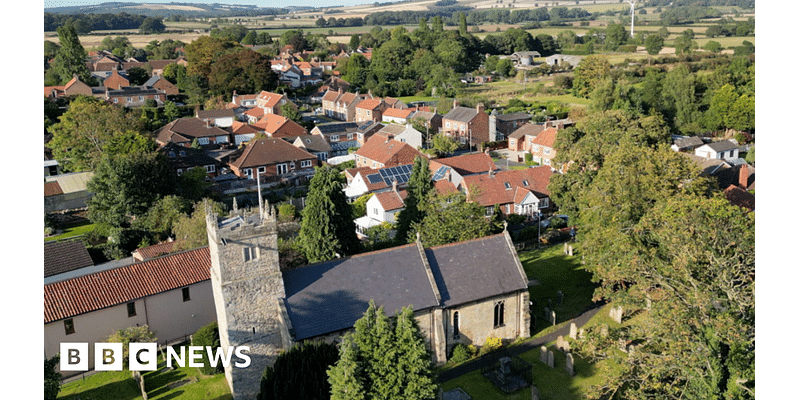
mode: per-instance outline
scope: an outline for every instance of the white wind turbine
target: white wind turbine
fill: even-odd
[[[625,2],[631,5],[631,38],[633,38],[634,34],[634,7],[636,0],[625,0]]]

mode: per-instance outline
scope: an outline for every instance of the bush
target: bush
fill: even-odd
[[[637,46],[635,45],[622,45],[617,48],[618,53],[619,52],[626,53],[632,53],[636,51]]]
[[[278,212],[278,218],[279,222],[289,222],[293,221],[296,215],[296,208],[293,204],[289,203],[284,203],[279,205],[277,210]]]
[[[549,219],[550,223],[550,227],[553,229],[560,229],[566,227],[566,221],[560,217],[554,216]]]
[[[217,348],[220,347],[220,340],[218,326],[217,322],[213,322],[199,329],[192,337],[192,346],[209,346],[213,348]],[[224,368],[220,362],[216,367],[211,367],[207,352],[203,351],[203,365],[199,370],[205,375],[211,375],[224,372]]]
[[[454,347],[451,354],[450,361],[454,363],[461,363],[466,361],[472,358],[475,354],[474,350],[474,346],[468,346],[461,343],[457,343]]]
[[[502,346],[502,339],[498,338],[491,337],[487,337],[485,342],[483,346],[481,347],[480,352],[480,356],[496,350]]]

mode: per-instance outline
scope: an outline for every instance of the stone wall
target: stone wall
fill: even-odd
[[[482,347],[488,337],[502,338],[506,343],[512,341],[519,337],[530,337],[529,327],[530,321],[528,302],[528,291],[523,292],[512,293],[448,308],[444,313],[446,317],[447,354],[449,355],[452,348],[456,343],[471,344]],[[504,325],[494,328],[494,305],[500,301],[504,302]],[[453,317],[455,312],[459,312],[459,338],[454,338]]]

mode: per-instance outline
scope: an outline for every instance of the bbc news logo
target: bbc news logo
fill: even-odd
[[[204,352],[208,357],[210,367],[216,367],[219,363],[226,368],[233,366],[237,368],[247,368],[251,362],[250,357],[245,353],[250,351],[248,346],[231,347],[227,353],[220,347],[214,348],[207,346],[187,346],[181,346],[179,352],[172,347],[166,347],[166,365],[171,368],[175,363],[180,367],[202,367]],[[89,343],[60,343],[60,371],[89,371]],[[94,369],[98,371],[123,371],[123,343],[94,343]],[[132,371],[155,371],[157,367],[158,348],[156,343],[129,343],[128,369]],[[239,361],[231,362],[234,354]]]

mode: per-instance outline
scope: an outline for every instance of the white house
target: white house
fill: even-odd
[[[88,353],[89,369],[93,369],[94,343],[104,342],[107,337],[115,331],[131,327],[147,325],[157,338],[160,344],[184,339],[202,327],[216,320],[216,316],[209,272],[210,260],[208,246],[138,263],[76,276],[44,285],[44,357],[49,358],[60,352],[60,344],[71,342],[89,343]],[[71,372],[64,371],[63,375],[68,376]]]
[[[348,198],[353,200],[367,193],[376,193],[390,190],[396,186],[402,188],[407,185],[412,169],[412,164],[406,164],[398,166],[377,169],[365,168],[355,168],[349,170],[353,179],[348,178],[349,182],[343,190]]]
[[[730,160],[739,158],[739,146],[735,143],[729,140],[723,140],[721,141],[709,143],[696,148],[694,154],[697,156],[709,159],[719,159]]]
[[[421,132],[417,130],[409,123],[402,125],[389,123],[376,133],[379,135],[385,136],[391,139],[393,139],[409,145],[416,149],[422,148],[423,140],[423,136]]]
[[[394,224],[396,219],[396,214],[404,208],[404,200],[407,196],[407,191],[404,190],[398,191],[395,184],[393,190],[376,193],[366,202],[366,215],[355,220],[357,237],[362,238],[366,238],[365,231],[371,227],[380,225],[384,223]]]

